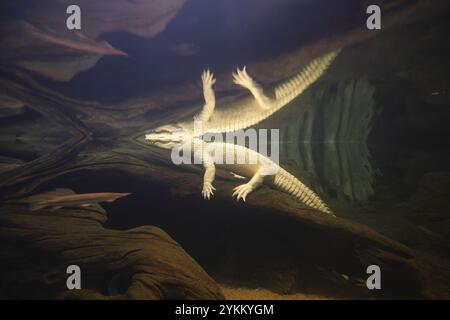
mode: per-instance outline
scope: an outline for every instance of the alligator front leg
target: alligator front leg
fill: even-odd
[[[205,172],[203,181],[203,185],[202,194],[205,199],[210,199],[210,197],[214,194],[212,193],[216,190],[213,186],[212,183],[214,182],[215,174],[215,165],[213,161],[204,161],[203,166],[204,164]]]
[[[193,143],[194,145],[194,157],[202,162],[205,171],[203,181],[202,196],[206,199],[210,199],[216,189],[213,187],[212,183],[214,182],[216,169],[215,166],[213,153],[211,151],[208,147],[208,144],[200,139],[194,139]]]
[[[233,75],[233,79],[234,83],[248,89],[252,94],[258,103],[260,107],[264,109],[268,109],[272,107],[273,103],[271,99],[265,95],[262,87],[255,81],[249,76],[246,70],[246,66],[241,70],[237,69],[237,70]]]
[[[202,110],[198,116],[196,116],[196,119],[202,121],[208,121],[213,113],[214,112],[216,100],[214,91],[212,87],[215,84],[216,80],[210,70],[205,70],[202,75],[203,91],[205,103]]]
[[[232,197],[236,196],[236,199],[238,202],[241,198],[245,203],[247,195],[261,186],[264,180],[265,172],[264,168],[260,168],[250,180],[247,184],[243,184],[233,189],[234,193],[233,191]]]

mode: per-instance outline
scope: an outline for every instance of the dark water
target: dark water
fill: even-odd
[[[253,62],[265,60],[312,43],[317,40],[332,35],[338,35],[363,24],[360,1],[352,0],[344,5],[327,1],[280,1],[275,12],[269,9],[253,14],[259,2],[254,0],[246,2],[193,0],[187,2],[163,32],[150,39],[145,39],[125,33],[115,33],[104,35],[104,39],[117,48],[127,53],[129,57],[105,57],[93,69],[79,74],[67,83],[46,82],[61,91],[79,98],[106,101],[129,98],[155,91],[166,85],[174,85],[200,75],[205,68],[210,68],[217,73]],[[183,45],[195,48],[183,53]],[[260,7],[267,8],[272,7],[266,5]]]

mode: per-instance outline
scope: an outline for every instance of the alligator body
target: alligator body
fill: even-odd
[[[215,166],[232,173],[236,176],[251,178],[248,182],[237,187],[233,191],[233,196],[236,196],[237,200],[241,199],[245,202],[247,195],[262,185],[263,183],[269,186],[287,193],[309,206],[323,212],[333,214],[327,206],[315,193],[300,181],[269,158],[253,150],[238,144],[232,144],[224,142],[211,142],[207,143],[200,139],[194,139],[194,156],[201,161],[205,168],[205,172],[203,185],[203,196],[209,199],[213,193],[214,187],[212,186],[215,174]],[[231,162],[226,159],[231,151],[234,158]],[[239,163],[238,155],[242,155],[244,159],[243,163]],[[202,143],[203,148],[198,147]]]
[[[167,149],[189,145],[193,151],[194,158],[205,167],[202,195],[206,199],[210,199],[215,189],[213,185],[216,170],[216,166],[250,179],[248,182],[234,189],[233,195],[239,200],[245,201],[248,194],[264,183],[290,194],[309,206],[331,215],[331,211],[315,193],[292,175],[268,158],[244,146],[218,142],[207,143],[203,138],[205,134],[221,134],[249,128],[266,119],[289,103],[303,92],[323,74],[338,54],[337,50],[313,60],[297,74],[274,88],[271,92],[265,92],[262,87],[249,76],[245,67],[233,73],[234,83],[247,89],[251,95],[238,98],[226,98],[216,103],[213,87],[216,80],[208,69],[202,74],[203,90],[205,101],[202,111],[192,119],[162,126],[153,130],[147,134],[145,138],[156,146]],[[219,157],[225,157],[230,150],[237,154],[244,154],[246,159],[254,156],[258,161],[250,163],[243,163],[224,161]],[[196,123],[201,123],[201,131],[193,130]],[[216,151],[224,149],[220,155]]]

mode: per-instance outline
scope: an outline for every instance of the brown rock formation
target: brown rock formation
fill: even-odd
[[[81,30],[68,30],[66,26],[66,7],[63,3],[51,0],[32,2],[20,1],[5,1],[0,5],[2,21],[0,25],[0,58],[5,61],[12,62],[33,72],[57,80],[69,81],[76,73],[89,69],[94,66],[103,55],[126,55],[126,53],[112,47],[105,41],[98,40],[103,33],[115,31],[124,31],[146,37],[151,37],[162,31],[175,15],[185,0],[137,1],[126,1],[122,0],[108,1],[77,1],[69,3],[80,5],[82,20]]]
[[[145,226],[125,231],[121,231],[105,229],[106,215],[102,210],[86,209],[60,209],[55,211],[41,210],[32,212],[20,205],[8,205],[0,209],[1,270],[0,287],[0,297],[4,299],[47,299],[62,298],[101,299],[218,299],[223,297],[218,286],[192,258],[166,233],[157,227]],[[66,285],[66,268],[70,265],[78,265],[81,269],[81,280],[82,290],[68,291]]]

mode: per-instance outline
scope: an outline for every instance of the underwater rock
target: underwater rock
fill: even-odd
[[[102,56],[100,55],[67,56],[61,55],[61,56],[50,58],[46,60],[42,59],[38,61],[22,60],[17,62],[18,65],[23,67],[30,71],[54,80],[63,81],[69,81],[78,73],[89,69],[96,65]]]
[[[0,208],[0,269],[2,273],[0,280],[0,297],[11,299],[56,298],[73,299],[219,299],[223,297],[219,287],[193,259],[166,233],[157,227],[145,226],[124,231],[106,229],[104,225],[107,219],[106,215],[98,210],[82,209],[39,210],[31,212],[21,205],[8,205]],[[68,265],[78,265],[81,269],[81,290],[68,290],[66,286],[67,277],[66,270]]]
[[[127,55],[123,52],[113,48],[105,41],[98,42],[88,38],[81,33],[75,33],[63,34],[51,31],[52,29],[42,28],[24,20],[14,21],[7,20],[3,23],[0,29],[1,39],[0,43],[1,59],[6,62],[11,63],[25,68],[35,73],[57,80],[61,80],[65,81],[69,80],[77,73],[88,69],[95,65],[102,56],[107,55]]]
[[[105,33],[115,31],[123,31],[146,37],[154,36],[163,30],[175,15],[183,4],[185,0],[131,1],[120,0],[96,1],[77,1],[77,5],[81,7],[81,30],[68,30],[66,26],[66,20],[68,16],[66,12],[67,5],[58,1],[50,0],[41,1],[30,4],[26,1],[20,0],[10,0],[0,3],[0,13],[2,20],[0,27],[0,58],[4,61],[12,62],[33,72],[50,78],[54,80],[67,81],[79,72],[87,70],[94,66],[103,55],[127,55],[122,51],[112,47],[108,42],[98,39]]]
[[[109,192],[95,193],[77,194],[69,189],[60,188],[48,192],[32,196],[21,200],[19,203],[27,204],[31,211],[46,209],[55,210],[63,208],[85,208],[94,209],[101,208],[99,204],[103,202],[112,202],[123,197],[130,195],[130,193],[113,193]]]

